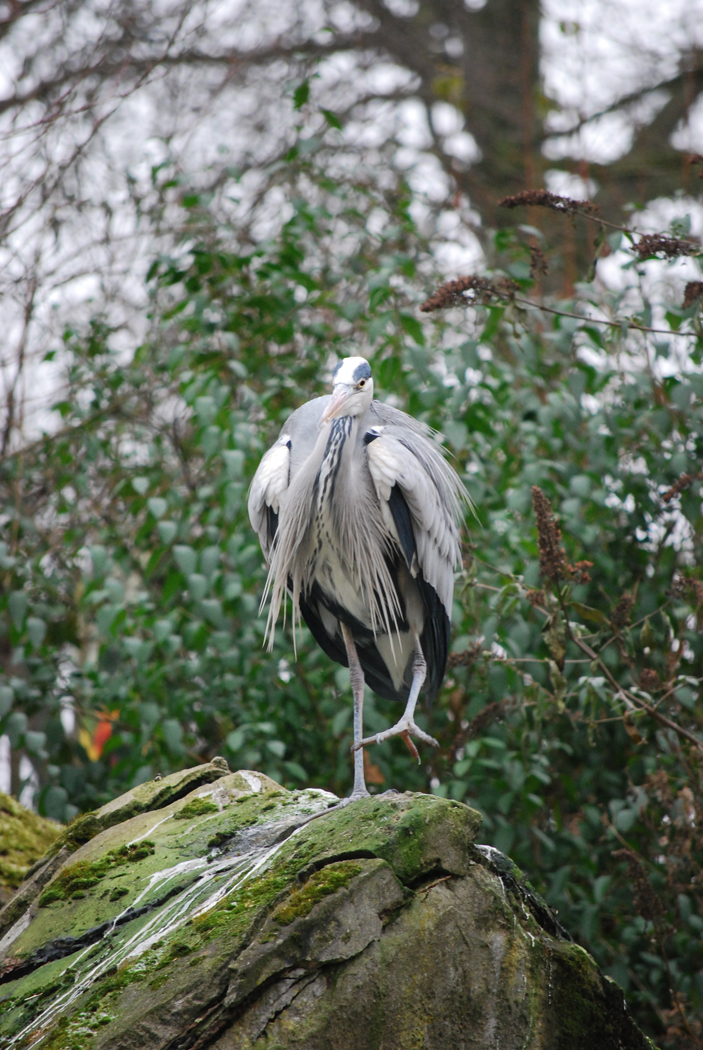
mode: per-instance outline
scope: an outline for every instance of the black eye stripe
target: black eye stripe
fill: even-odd
[[[365,360],[356,367],[353,376],[353,381],[357,383],[362,379],[367,379],[371,378],[371,369],[369,364]]]

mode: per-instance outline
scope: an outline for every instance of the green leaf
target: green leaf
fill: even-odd
[[[27,716],[24,712],[14,711],[8,715],[5,729],[10,741],[10,746],[15,749],[19,747],[20,742],[28,727],[28,720]]]
[[[12,688],[8,686],[2,685],[0,688],[0,718],[4,718],[8,714],[12,707],[14,700],[14,692]]]
[[[47,817],[60,823],[66,819],[66,805],[68,797],[68,793],[65,788],[57,785],[52,785],[46,791],[43,796],[43,810]]]
[[[137,659],[141,656],[143,649],[143,644],[140,639],[133,637],[127,637],[122,640],[122,645],[130,657]]]
[[[425,334],[422,326],[417,319],[407,314],[401,313],[399,316],[402,328],[415,342],[419,346],[424,347],[426,344]]]
[[[203,612],[208,620],[216,627],[220,627],[226,622],[222,610],[219,600],[212,598],[203,600],[201,604]]]
[[[132,478],[132,487],[139,495],[143,495],[149,489],[149,479],[146,477],[141,476]]]
[[[572,600],[570,603],[571,607],[584,619],[606,626],[609,622],[608,618],[602,611]]]
[[[328,109],[321,108],[321,112],[325,117],[328,123],[334,128],[340,130],[342,129],[342,123],[337,115]]]
[[[172,632],[173,627],[170,620],[164,619],[155,621],[152,627],[154,638],[157,643],[164,641]]]
[[[178,528],[177,523],[170,521],[160,521],[157,526],[159,536],[163,544],[169,546],[177,534]]]
[[[176,545],[173,549],[173,554],[179,569],[183,575],[187,577],[195,571],[197,564],[197,553],[192,547],[185,545]]]
[[[100,545],[94,545],[89,547],[89,551],[93,567],[93,572],[95,576],[99,576],[103,574],[106,567],[108,556],[106,548]]]
[[[208,582],[207,577],[199,573],[192,573],[187,576],[188,589],[192,598],[197,601],[203,599],[208,589]]]
[[[293,95],[294,110],[300,110],[304,104],[308,101],[310,92],[310,84],[309,79],[306,79],[295,88]]]
[[[642,626],[640,633],[640,643],[643,648],[648,648],[652,649],[656,643],[656,635],[648,616]]]
[[[45,733],[40,731],[28,731],[25,734],[25,747],[30,754],[38,755],[45,747],[47,738]]]
[[[166,512],[168,505],[166,500],[160,497],[152,497],[147,502],[147,506],[149,511],[156,519],[160,519]]]
[[[238,752],[243,747],[245,738],[244,733],[242,729],[238,729],[229,733],[226,738],[227,747],[233,752]]]
[[[22,629],[28,605],[28,600],[26,594],[22,591],[14,591],[9,595],[8,602],[8,606],[13,625],[17,631]]]
[[[166,745],[170,751],[177,753],[182,753],[184,749],[183,744],[183,729],[180,723],[174,719],[166,719],[162,724],[161,729]]]
[[[226,470],[229,476],[233,478],[242,478],[245,460],[244,453],[240,450],[228,450],[222,450],[221,455],[225,465]]]
[[[47,626],[44,620],[38,617],[30,616],[27,620],[27,631],[30,642],[34,648],[39,648],[44,641],[47,633]]]
[[[283,764],[285,770],[295,779],[303,783],[307,783],[309,779],[308,773],[306,771],[298,762],[292,761],[285,761]]]

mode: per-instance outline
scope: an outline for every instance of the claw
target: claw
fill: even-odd
[[[419,753],[410,736],[409,732],[406,731],[399,734],[403,740],[411,754],[417,761],[418,764],[421,764]]]

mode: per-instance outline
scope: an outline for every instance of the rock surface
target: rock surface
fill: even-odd
[[[68,827],[0,916],[0,1047],[52,1050],[289,1050],[592,1050],[644,1050],[651,1045],[633,1024],[620,988],[600,973],[590,956],[572,941],[508,859],[490,848],[474,846],[481,816],[464,805],[422,794],[385,794],[332,810],[336,797],[317,789],[288,792],[262,774],[248,771],[224,775],[224,763],[217,761],[143,786]]]
[[[26,876],[27,871],[34,862],[45,855],[62,830],[61,825],[41,817],[24,808],[12,797],[0,792],[0,905],[4,904],[18,887]]]

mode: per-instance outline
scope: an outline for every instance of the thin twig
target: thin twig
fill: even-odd
[[[574,318],[586,323],[600,324],[621,329],[625,326],[640,331],[657,334],[697,337],[697,333],[689,331],[680,331],[672,329],[658,329],[638,324],[629,320],[617,321],[611,321],[607,319],[593,318],[572,312],[555,309],[517,295],[512,300],[533,308],[559,316]]]
[[[618,683],[605,664],[591,648],[585,642],[575,637],[568,626],[567,619],[567,629],[573,642],[586,654],[596,661],[613,688],[637,707],[644,711],[662,725],[672,730],[692,743],[703,753],[703,742],[692,733],[679,725],[643,700],[635,694],[624,688]]]

